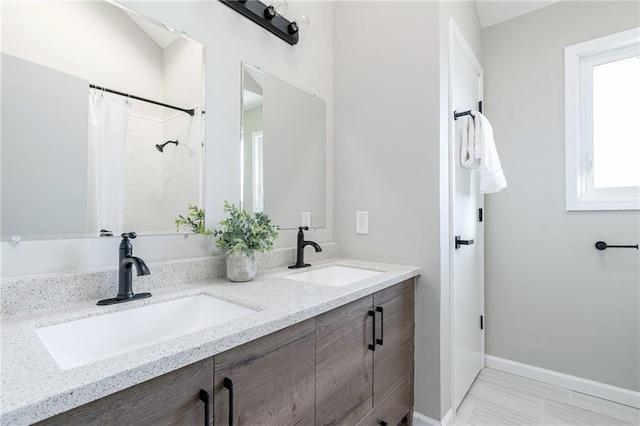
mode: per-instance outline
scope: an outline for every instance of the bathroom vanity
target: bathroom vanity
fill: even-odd
[[[204,294],[249,307],[257,312],[218,325],[76,368],[61,370],[36,336],[39,326],[100,315],[102,307],[81,306],[44,318],[43,311],[10,319],[3,341],[3,424],[74,425],[102,424],[125,425],[199,424],[236,425],[289,424],[396,425],[405,419],[410,423],[413,403],[414,278],[420,272],[417,268],[349,260],[334,259],[315,264],[303,273],[314,272],[313,279],[281,267],[260,275],[253,282],[238,284],[215,279],[154,292],[154,297],[109,308],[114,312]],[[322,285],[310,282],[335,267],[377,273],[367,278]],[[20,346],[33,352],[27,357],[19,353]],[[6,392],[14,386],[16,394]]]

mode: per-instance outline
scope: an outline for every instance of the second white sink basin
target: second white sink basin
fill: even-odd
[[[37,329],[36,333],[62,370],[66,370],[120,354],[136,349],[197,331],[254,313],[254,310],[206,295],[199,295],[83,319]]]
[[[342,266],[331,266],[327,267],[289,275],[284,278],[310,283],[334,287],[340,287],[366,279],[382,273],[378,271]]]

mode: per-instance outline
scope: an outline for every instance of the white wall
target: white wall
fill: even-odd
[[[327,228],[308,233],[308,238],[320,243],[333,240],[332,207],[332,155],[333,113],[332,2],[291,2],[288,14],[293,17],[304,13],[310,16],[312,23],[296,46],[291,46],[219,2],[178,2],[151,1],[147,2],[126,2],[129,6],[175,29],[183,30],[206,45],[206,177],[205,181],[207,222],[211,227],[223,217],[222,208],[224,199],[237,203],[239,199],[240,117],[241,60],[257,66],[327,101],[327,207],[328,211]],[[16,248],[2,241],[2,278],[90,268],[114,266],[116,262],[118,241],[107,241],[99,239],[26,241]],[[150,262],[208,255],[214,252],[213,241],[201,236],[176,236],[139,237],[135,243],[136,254]],[[279,247],[295,245],[295,231],[284,231],[277,242]]]
[[[75,2],[54,1],[50,2],[3,2],[2,47],[3,52],[88,80],[92,83],[151,98],[163,93],[162,76],[157,70],[162,70],[162,50],[134,23],[121,11],[105,2]],[[90,58],[77,53],[87,51],[87,45],[95,55]],[[55,39],[51,40],[51,34],[56,34]],[[147,78],[139,78],[140,74]]]
[[[124,151],[125,173],[123,232],[135,231],[139,233],[152,231],[173,229],[173,226],[163,226],[162,204],[163,200],[163,156],[155,148],[155,144],[164,143],[163,132],[163,126],[164,108],[156,107],[146,107],[141,114],[134,112],[129,117]],[[133,101],[137,111],[142,103]]]
[[[594,248],[595,241],[604,240],[611,244],[636,244],[640,238],[640,215],[638,211],[606,212],[565,212],[564,127],[564,47],[640,25],[640,5],[636,2],[562,2],[482,30],[485,78],[485,112],[492,122],[509,188],[486,198],[486,348],[489,354],[637,391],[640,387],[640,261],[637,250],[612,249],[601,252]]]
[[[441,26],[447,36],[449,16],[459,17],[474,47],[479,48],[479,26],[473,1],[444,6],[437,2],[338,2],[334,7],[335,42],[334,46],[335,110],[335,236],[340,256],[376,260],[421,266],[424,274],[417,281],[416,303],[415,410],[439,421],[449,408],[448,289],[447,260],[440,255],[448,250],[446,236],[441,248],[441,229],[448,230],[447,170],[441,168],[441,160],[447,158],[447,133],[441,134],[440,109],[447,109],[447,82],[440,79],[448,70],[440,68],[440,49],[446,49],[446,39],[441,39]],[[355,211],[368,211],[370,215],[370,234],[355,235]]]
[[[200,178],[204,176],[203,149],[205,140],[202,130],[204,118],[201,113],[203,109],[203,81],[204,47],[190,40],[179,37],[164,49],[164,98],[166,102],[186,108],[197,107],[194,115],[181,114],[177,115],[175,110],[165,109],[167,117],[163,124],[163,135],[161,143],[171,140],[178,140],[178,146],[171,144],[167,145],[165,151],[161,154],[154,149],[152,154],[159,154],[163,160],[162,179],[162,213],[163,225],[156,230],[173,229],[175,218],[180,214],[187,217],[189,204],[195,205],[199,208],[203,207],[203,185]]]

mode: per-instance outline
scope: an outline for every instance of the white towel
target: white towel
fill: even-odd
[[[472,113],[474,125],[474,159],[480,162],[480,190],[482,194],[498,192],[507,187],[506,181],[495,145],[492,127],[487,118],[479,112],[475,111]]]
[[[476,169],[480,168],[480,162],[476,155],[475,150],[476,142],[475,144],[476,135],[474,121],[471,116],[464,116],[459,118],[462,127],[461,138],[461,142],[460,161],[462,166],[466,168]]]

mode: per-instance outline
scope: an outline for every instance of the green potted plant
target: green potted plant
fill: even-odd
[[[230,280],[236,282],[243,282],[252,280],[257,271],[256,252],[265,252],[273,249],[273,241],[279,236],[276,228],[266,214],[262,213],[251,214],[225,201],[223,211],[230,216],[218,222],[224,227],[220,230],[212,230],[212,235],[217,238],[216,245],[221,251],[227,254],[227,275]]]

